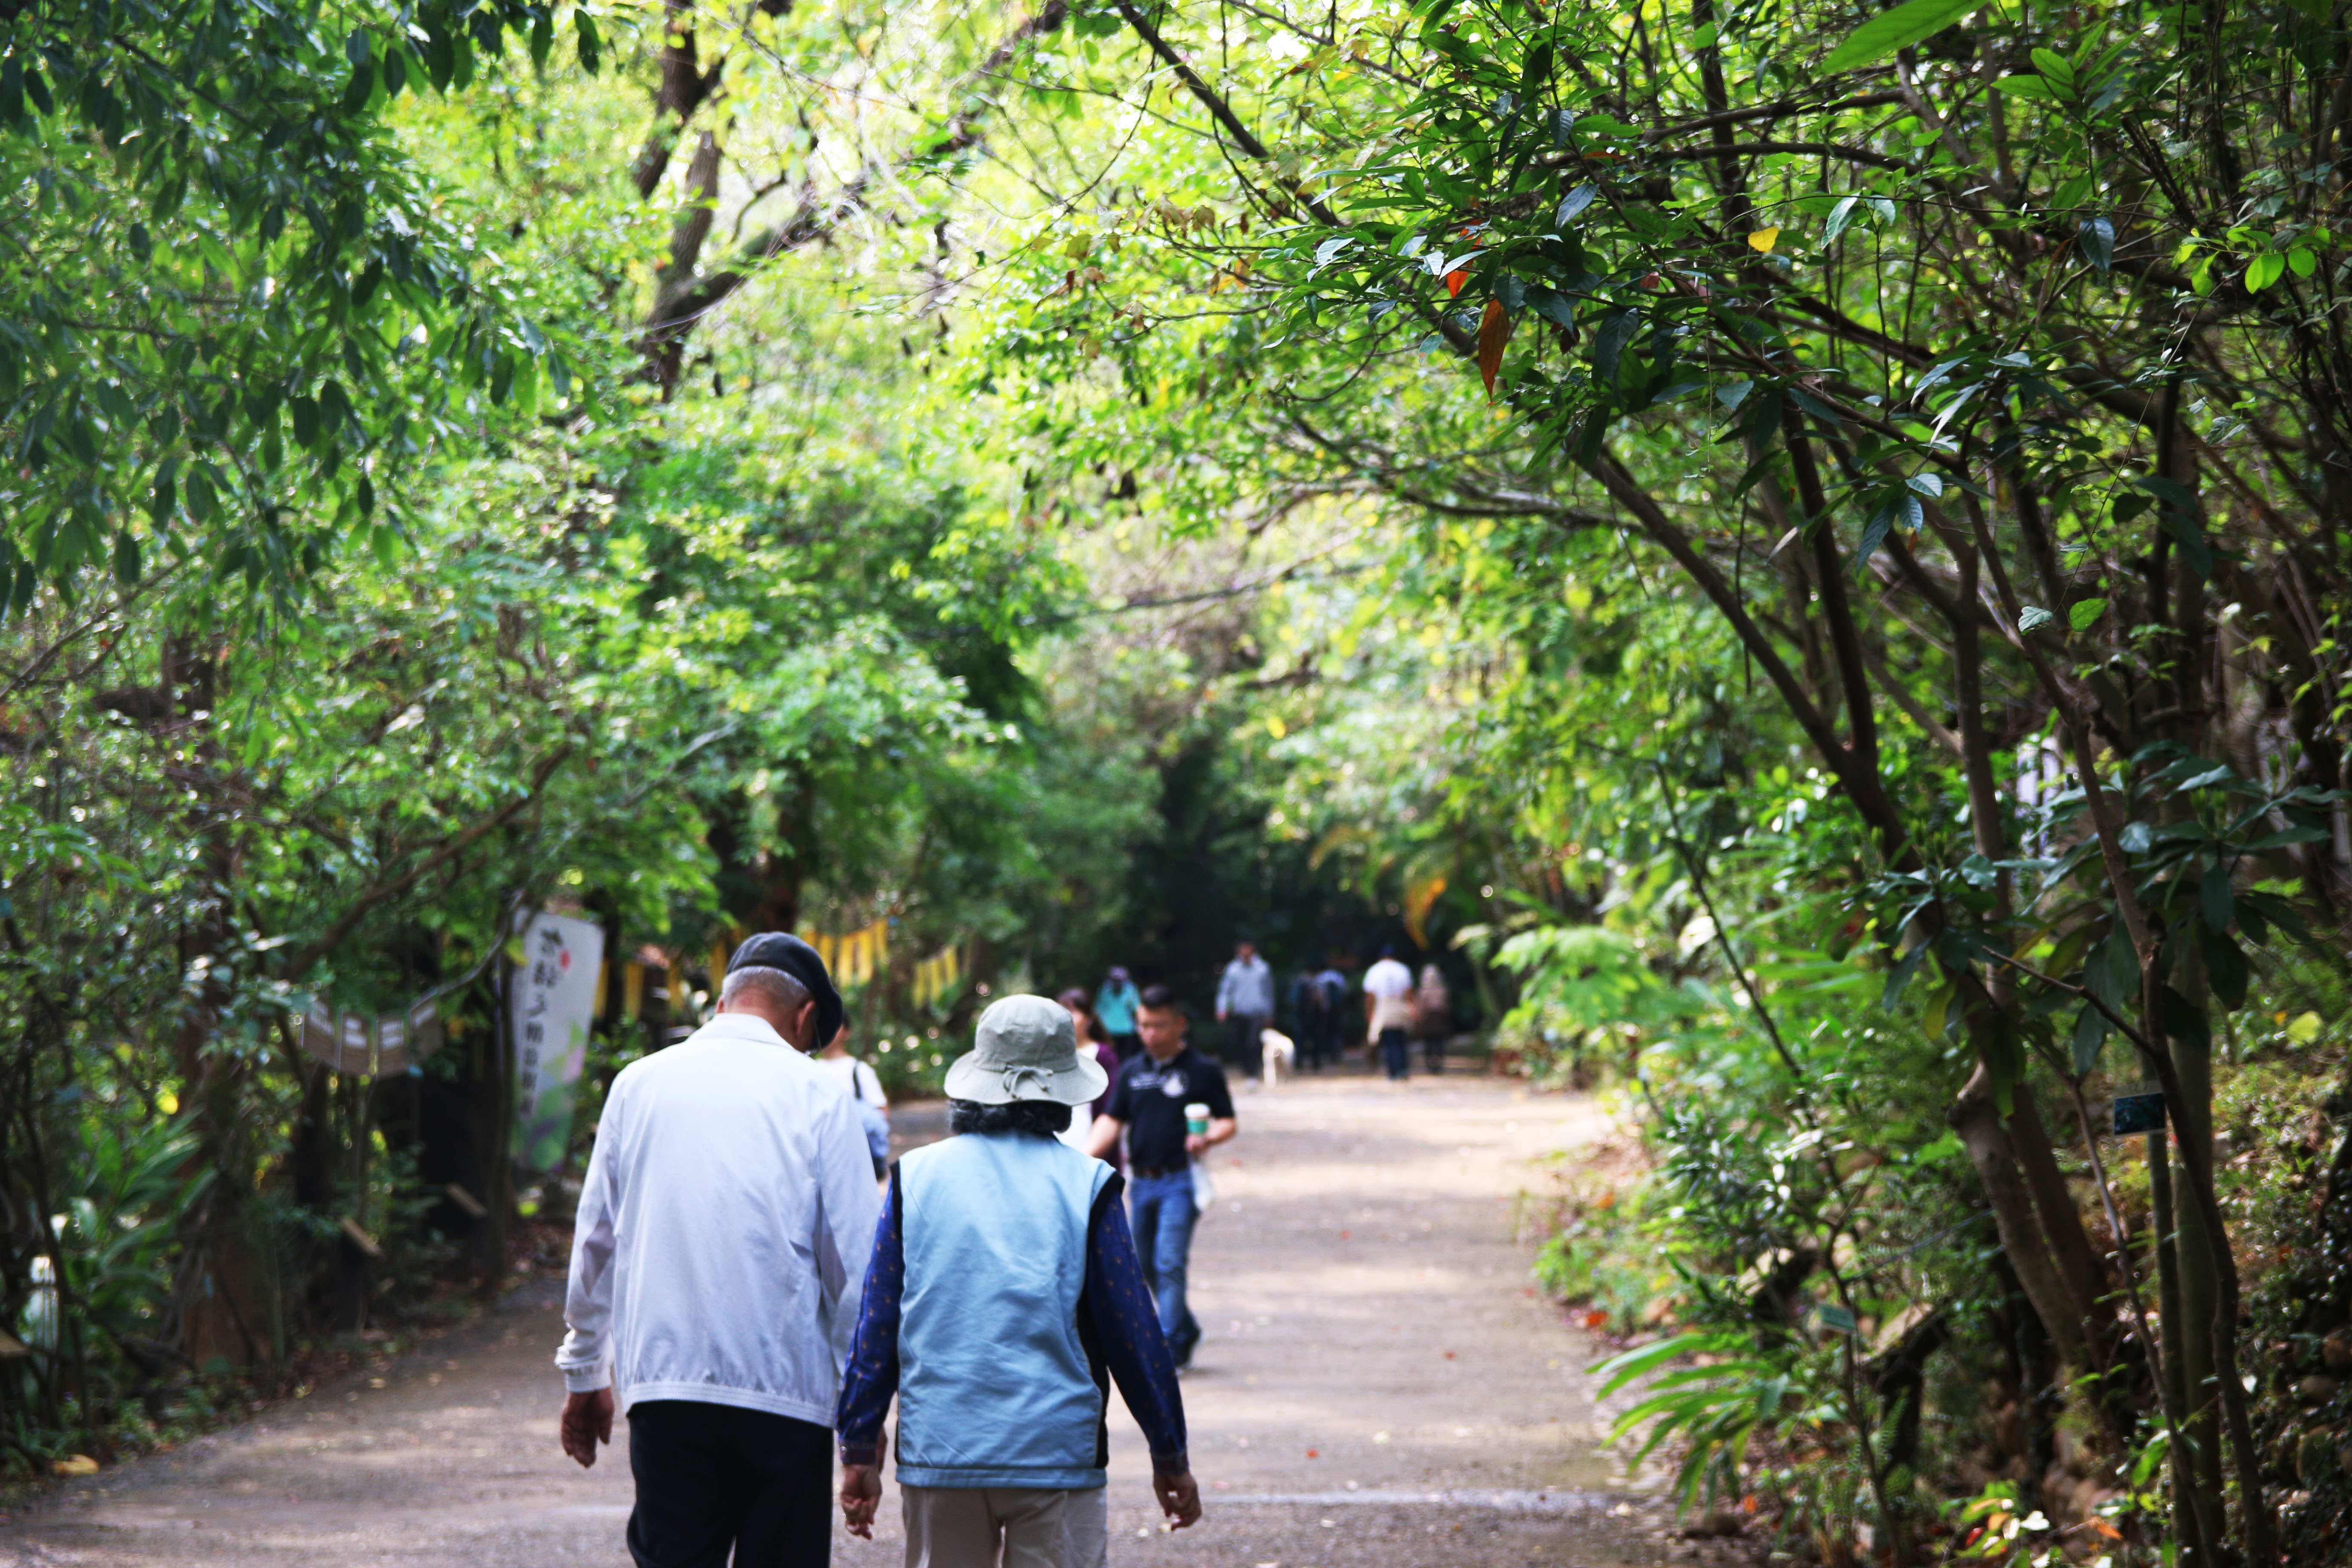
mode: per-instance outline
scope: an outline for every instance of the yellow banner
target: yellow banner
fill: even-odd
[[[837,987],[845,989],[868,984],[887,969],[887,920],[878,920],[858,931],[836,934],[822,933],[811,929],[799,933],[816,952]]]
[[[915,966],[911,998],[919,1007],[936,1007],[952,1001],[961,990],[963,973],[963,961],[960,947],[952,946],[931,957],[919,961]]]

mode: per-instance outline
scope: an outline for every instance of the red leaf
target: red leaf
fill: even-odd
[[[1485,307],[1477,336],[1477,363],[1490,399],[1494,394],[1506,347],[1511,333],[1511,323],[1507,311],[1498,300],[1490,299]]]
[[[1469,276],[1466,270],[1457,269],[1447,273],[1444,279],[1451,297],[1458,297]]]

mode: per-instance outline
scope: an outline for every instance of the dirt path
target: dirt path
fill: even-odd
[[[1590,1103],[1461,1077],[1394,1088],[1362,1078],[1300,1081],[1241,1098],[1242,1139],[1217,1156],[1215,1213],[1203,1220],[1194,1255],[1195,1308],[1209,1333],[1184,1384],[1194,1462],[1208,1511],[1200,1528],[1169,1535],[1150,1509],[1141,1437],[1114,1400],[1111,1504],[1115,1563],[1302,1568],[1311,1564],[1499,1568],[1656,1562],[1665,1553],[1662,1512],[1644,1496],[1612,1488],[1612,1467],[1597,1451],[1585,1377],[1591,1346],[1528,1287],[1528,1247],[1513,1237],[1516,1194],[1539,1184],[1538,1160],[1599,1135],[1603,1123]],[[560,1456],[552,1436],[561,1387],[548,1363],[562,1330],[551,1281],[520,1290],[483,1321],[395,1363],[382,1379],[331,1387],[180,1452],[110,1471],[0,1531],[0,1563],[309,1565],[493,1568],[627,1563],[620,1535],[631,1492],[622,1447],[584,1475]],[[894,1485],[873,1545],[840,1538],[834,1561],[849,1568],[881,1568],[900,1560]]]

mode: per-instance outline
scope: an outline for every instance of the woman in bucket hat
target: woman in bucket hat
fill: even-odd
[[[1108,1081],[1102,1067],[1079,1056],[1069,1013],[1046,998],[1017,994],[996,1001],[981,1017],[976,1047],[949,1069],[951,1139],[908,1154],[893,1165],[835,1421],[844,1470],[840,1500],[850,1532],[868,1538],[879,1500],[884,1423],[894,1394],[899,1402],[898,1469],[909,1568],[1103,1568],[1107,1562],[1107,1394],[1114,1378],[1150,1444],[1157,1498],[1177,1529],[1200,1518],[1174,1366],[1144,1283],[1118,1196],[1122,1179],[1107,1165],[1057,1141],[1075,1107],[1092,1102]]]

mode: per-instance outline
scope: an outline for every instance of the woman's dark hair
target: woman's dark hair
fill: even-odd
[[[1062,992],[1055,999],[1065,1009],[1085,1016],[1087,1022],[1080,1038],[1080,1044],[1098,1043],[1103,1037],[1099,1020],[1095,1012],[1090,994],[1082,987],[1071,987]]]
[[[950,1130],[953,1134],[1016,1132],[1051,1138],[1068,1129],[1073,1108],[1056,1101],[1018,1100],[1003,1104],[989,1104],[953,1099],[949,1102]]]
[[[1176,994],[1171,986],[1156,984],[1143,989],[1139,999],[1140,1006],[1156,1010],[1178,1009],[1180,1005]]]

